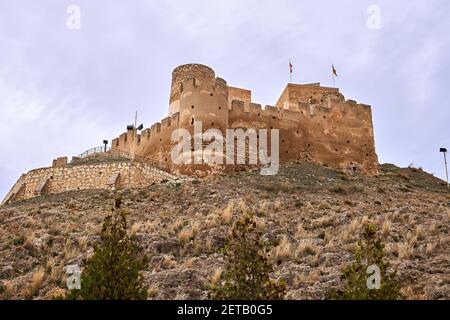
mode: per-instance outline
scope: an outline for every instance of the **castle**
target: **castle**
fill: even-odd
[[[130,126],[127,131],[111,141],[111,150],[104,150],[102,157],[109,160],[94,162],[74,157],[71,163],[67,163],[67,158],[60,158],[55,161],[52,167],[33,170],[21,176],[4,200],[2,204],[45,194],[72,190],[140,187],[164,180],[170,180],[182,175],[206,176],[214,173],[234,169],[234,165],[214,165],[202,163],[192,164],[175,164],[171,158],[171,151],[178,141],[173,141],[172,133],[177,129],[184,129],[194,135],[194,123],[202,122],[202,130],[217,129],[224,133],[227,129],[279,129],[279,160],[280,164],[297,161],[309,161],[340,170],[375,175],[378,171],[378,161],[375,149],[371,107],[352,100],[346,100],[337,88],[322,87],[319,83],[309,84],[288,84],[273,107],[268,105],[263,108],[258,104],[253,103],[250,90],[229,86],[225,80],[216,76],[214,70],[207,66],[199,64],[186,64],[178,67],[173,70],[169,102],[169,116],[139,132],[134,126]]]

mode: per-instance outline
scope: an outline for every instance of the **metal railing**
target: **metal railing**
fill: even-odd
[[[105,150],[105,146],[100,146],[102,147],[97,147],[87,150],[78,156],[78,158],[82,159],[94,154],[105,153],[114,156],[127,159],[134,160],[138,162],[147,164],[148,165],[169,173],[171,174],[169,164],[161,162],[152,160],[151,159],[136,155],[129,152],[117,149],[112,149],[108,147]]]
[[[77,157],[82,159],[90,155],[98,153],[103,153],[107,152],[111,150],[109,147],[101,146],[102,147],[97,147],[89,149],[80,154],[80,155]]]

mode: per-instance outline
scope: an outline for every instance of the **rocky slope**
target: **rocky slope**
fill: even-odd
[[[316,165],[304,163],[282,167],[278,175],[271,177],[260,176],[258,172],[243,172],[207,180],[186,181],[182,183],[155,185],[149,188],[119,191],[129,212],[130,230],[136,234],[140,244],[150,259],[145,275],[150,297],[156,299],[201,299],[206,297],[208,285],[217,281],[223,262],[223,256],[219,251],[234,219],[243,210],[251,210],[257,214],[258,227],[263,230],[265,238],[273,247],[269,257],[276,264],[274,277],[284,277],[288,286],[287,299],[323,299],[328,291],[341,286],[340,269],[353,261],[352,253],[363,224],[369,222],[378,224],[386,246],[387,258],[397,270],[404,297],[410,299],[450,299],[450,192],[442,181],[418,169],[412,168],[401,169],[391,165],[382,165],[379,177],[351,176]],[[92,245],[97,241],[103,218],[112,205],[114,193],[106,191],[84,191],[41,197],[0,208],[0,299],[49,299],[65,292],[65,266],[73,264],[83,265],[84,259],[92,253]]]

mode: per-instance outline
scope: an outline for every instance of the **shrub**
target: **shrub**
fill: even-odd
[[[267,246],[261,240],[261,235],[256,226],[256,222],[251,214],[246,214],[236,221],[227,240],[225,248],[226,262],[225,269],[221,274],[217,284],[210,288],[209,298],[220,300],[270,300],[283,299],[285,292],[285,286],[284,282],[278,282],[270,278],[270,275],[273,271],[273,267],[267,260]]]
[[[110,215],[105,218],[100,236],[102,244],[94,246],[94,255],[87,262],[81,276],[81,289],[75,289],[70,292],[68,299],[103,300],[118,300],[147,299],[147,291],[144,287],[143,278],[140,271],[144,270],[147,264],[147,257],[142,255],[133,235],[127,235],[127,225],[126,214],[121,208],[121,199],[117,198],[113,209]]]
[[[390,265],[384,258],[384,246],[378,236],[376,226],[366,223],[362,237],[358,244],[355,255],[355,262],[342,270],[341,279],[346,281],[344,290],[340,292],[332,292],[331,298],[346,300],[398,300],[400,297],[399,290],[399,286],[396,279],[396,274],[387,271]],[[379,266],[381,279],[380,289],[368,289],[367,282],[368,277],[367,268],[372,265]]]

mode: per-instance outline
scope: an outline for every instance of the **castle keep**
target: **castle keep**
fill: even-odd
[[[171,161],[172,148],[179,142],[172,140],[172,133],[177,129],[184,129],[194,135],[194,123],[201,122],[203,131],[210,129],[218,129],[225,135],[226,129],[279,129],[279,160],[281,164],[296,161],[309,161],[333,168],[351,172],[359,172],[371,175],[377,174],[378,161],[375,149],[371,107],[351,100],[346,100],[337,88],[322,87],[319,83],[309,84],[287,84],[274,106],[262,106],[253,102],[250,90],[229,86],[225,80],[215,76],[214,70],[207,66],[196,64],[188,64],[177,67],[173,72],[169,101],[168,117],[139,132],[133,127],[112,141],[110,150],[101,150],[81,159],[75,156],[69,164],[65,157],[55,160],[52,167],[36,169],[22,175],[7,195],[2,204],[8,203],[41,195],[73,190],[94,189],[112,189],[132,187],[144,187],[156,182],[175,180],[180,175],[194,175],[202,177],[215,173],[234,169],[235,165],[185,164],[176,164]]]
[[[229,86],[225,80],[215,76],[215,71],[206,66],[197,64],[188,64],[177,67],[173,72],[169,103],[169,116],[138,134],[132,128],[112,141],[112,149],[124,150],[160,162],[168,163],[172,172],[187,174],[205,175],[215,170],[210,165],[176,165],[172,163],[170,153],[175,143],[171,138],[172,131],[179,128],[187,129],[193,134],[194,121],[202,121],[203,132],[215,127],[225,133],[226,128],[259,129],[279,129],[279,137],[280,163],[295,161],[312,161],[334,168],[371,174],[377,174],[378,159],[375,151],[371,107],[351,100],[346,100],[337,88],[322,87],[319,83],[305,85],[295,84],[288,84],[274,106],[263,106],[252,102],[250,90]]]

